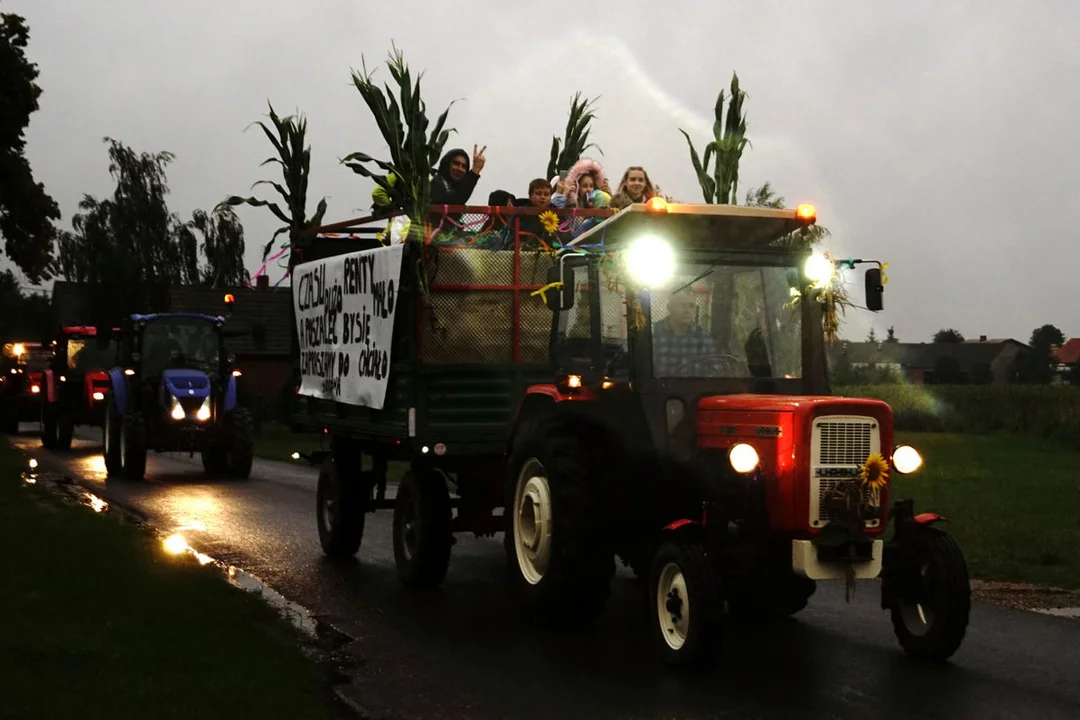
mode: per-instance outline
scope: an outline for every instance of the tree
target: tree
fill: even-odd
[[[726,114],[724,110],[725,92],[720,90],[714,109],[713,139],[704,146],[704,160],[699,156],[688,133],[680,128],[688,143],[691,161],[700,185],[705,202],[711,204],[735,204],[737,200],[739,165],[744,148],[748,145],[746,117],[741,110],[746,94],[740,90],[737,74],[733,74],[730,87],[731,95]],[[713,173],[709,174],[710,160],[713,160]]]
[[[894,333],[894,326],[887,327],[887,337],[884,342],[889,343],[897,343],[899,342]]]
[[[567,172],[587,149],[594,148],[603,155],[602,151],[598,145],[588,142],[589,126],[595,115],[592,111],[592,105],[598,98],[586,101],[581,99],[581,92],[576,92],[573,98],[563,139],[553,137],[546,177],[550,178]]]
[[[879,343],[876,333],[875,329],[871,328],[866,339],[867,342],[872,343]]]
[[[1054,357],[1054,347],[1064,345],[1065,337],[1061,330],[1052,324],[1046,324],[1033,330],[1029,342],[1031,350],[1027,355],[1021,369],[1021,376],[1024,381],[1032,383],[1045,384],[1050,382],[1056,374],[1056,361]]]
[[[169,192],[166,170],[174,157],[170,152],[140,153],[107,136],[110,173],[117,183],[112,196],[102,201],[86,194],[72,220],[73,231],[61,233],[55,269],[65,279],[89,284],[93,306],[90,310],[96,322],[107,324],[126,314],[163,309],[167,286],[175,284],[196,284],[200,277],[197,240],[177,215],[169,210],[166,198]]]
[[[201,249],[207,263],[200,271],[200,284],[218,288],[244,286],[251,280],[244,264],[245,245],[243,224],[230,205],[219,205],[210,213],[200,210],[194,210],[192,219],[184,228],[185,232],[198,232],[202,238]]]
[[[932,340],[933,343],[961,343],[965,341],[964,336],[957,330],[952,328],[946,329],[942,328],[933,335]]]
[[[14,14],[0,14],[0,234],[5,239],[4,251],[33,284],[49,279],[56,231],[52,223],[61,217],[58,205],[46,192],[42,184],[36,182],[26,157],[24,133],[32,114],[39,109],[38,100],[42,92],[36,81],[39,74],[37,67],[27,59],[25,52],[29,39],[29,30],[24,18]]]

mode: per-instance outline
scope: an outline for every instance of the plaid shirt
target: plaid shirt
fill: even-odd
[[[702,373],[700,366],[707,363],[691,363],[692,359],[701,358],[715,361],[718,350],[712,337],[705,329],[695,325],[680,334],[676,334],[671,328],[667,318],[655,324],[652,338],[653,350],[653,377],[665,377],[695,375]]]

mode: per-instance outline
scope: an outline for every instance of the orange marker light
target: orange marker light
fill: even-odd
[[[230,305],[235,302],[235,298],[233,294],[227,293],[224,297],[224,301],[226,305]]]
[[[816,219],[816,209],[813,205],[807,204],[801,204],[797,206],[796,215],[800,220],[812,220]]]
[[[659,212],[666,212],[667,208],[667,201],[662,197],[658,196],[654,196],[647,201],[646,205],[649,210]]]

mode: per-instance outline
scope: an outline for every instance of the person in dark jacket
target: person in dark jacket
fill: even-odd
[[[486,146],[477,151],[475,144],[471,167],[468,156],[464,149],[453,149],[446,153],[441,160],[436,175],[432,180],[430,200],[432,204],[459,205],[466,205],[476,185],[485,162],[484,153]]]

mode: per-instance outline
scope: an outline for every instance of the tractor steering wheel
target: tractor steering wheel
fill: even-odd
[[[733,355],[725,353],[709,353],[694,356],[684,360],[671,370],[671,375],[678,375],[680,371],[689,366],[707,362],[713,362],[718,366],[717,377],[743,377],[747,376],[745,363]]]

